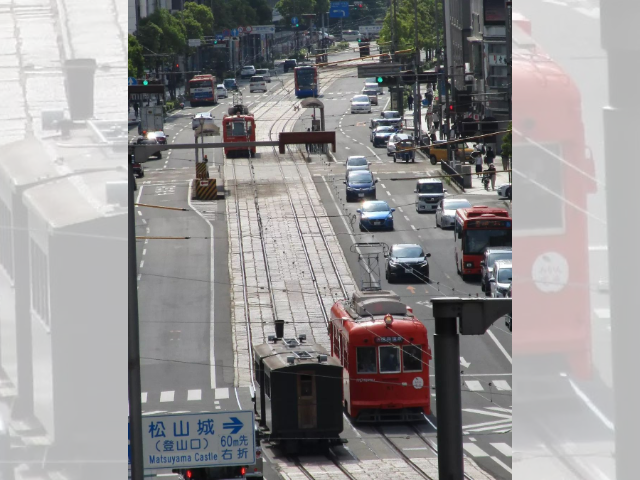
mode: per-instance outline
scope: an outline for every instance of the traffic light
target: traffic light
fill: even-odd
[[[377,77],[377,83],[381,83],[383,82],[383,78],[381,77]]]
[[[178,69],[179,68],[179,64],[177,64],[174,66]]]
[[[213,45],[218,44],[218,40],[216,39],[212,42],[215,44]]]
[[[149,84],[148,80],[145,79],[143,82],[143,85],[146,86]]]

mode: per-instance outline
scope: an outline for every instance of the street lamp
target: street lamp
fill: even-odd
[[[203,127],[204,127],[205,119],[202,117],[199,118],[200,128],[200,133],[202,148],[201,146],[202,152],[202,162],[204,162],[204,145],[203,147],[204,142]]]

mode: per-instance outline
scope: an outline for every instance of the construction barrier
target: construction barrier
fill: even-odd
[[[195,179],[195,198],[198,200],[216,200],[218,196],[216,179]]]
[[[197,163],[196,166],[196,178],[201,179],[208,179],[209,175],[206,163]]]

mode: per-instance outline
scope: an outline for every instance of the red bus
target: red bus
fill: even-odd
[[[429,362],[432,357],[426,327],[413,314],[412,309],[400,301],[400,297],[391,291],[355,292],[351,299],[336,302],[331,310],[331,322],[328,327],[331,344],[331,354],[343,364],[343,388],[344,406],[351,418],[358,422],[401,421],[413,421],[424,420],[424,414],[430,414]]]
[[[513,183],[516,187],[518,222],[514,235],[513,253],[517,260],[518,305],[528,305],[517,312],[518,334],[513,336],[513,352],[565,359],[561,370],[580,378],[589,378],[591,374],[591,323],[588,227],[588,196],[596,191],[594,165],[585,143],[580,92],[566,72],[537,46],[521,25],[527,29],[527,23],[521,20],[513,28],[513,83],[518,86],[512,96],[518,107],[514,109],[513,127]]]
[[[455,260],[458,273],[465,279],[470,275],[480,275],[481,271],[480,263],[483,258],[484,251],[486,247],[512,246],[512,221],[507,210],[499,208],[493,208],[485,206],[477,206],[468,208],[457,209],[454,224]]]
[[[205,104],[214,104],[218,102],[217,93],[217,85],[215,76],[207,74],[208,75],[195,75],[188,83],[188,92],[189,90],[188,98],[192,107]]]
[[[224,143],[233,142],[256,142],[255,121],[253,115],[235,114],[237,115],[225,115],[222,120],[223,136]],[[235,155],[243,156],[245,155],[255,157],[257,147],[253,147],[225,147],[224,152],[227,157],[231,157]]]

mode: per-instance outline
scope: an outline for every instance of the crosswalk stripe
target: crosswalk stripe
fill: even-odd
[[[474,457],[485,457],[489,456],[487,453],[475,444],[473,443],[464,443],[463,446],[464,450],[470,455]]]
[[[188,392],[188,396],[187,400],[190,401],[197,401],[201,400],[202,396],[202,393],[200,389],[196,389],[198,390],[189,390]]]
[[[227,388],[216,388],[215,391],[215,398],[219,400],[222,399],[228,399],[229,397],[229,389]]]
[[[491,445],[504,455],[510,457],[512,456],[512,447],[509,445],[505,443],[491,443]]]
[[[504,380],[496,380],[492,382],[495,387],[499,390],[504,391],[508,391],[512,390],[508,382]]]
[[[162,391],[160,397],[160,402],[173,402],[175,393],[174,391]]]
[[[141,403],[145,403],[147,402],[147,398],[148,396],[147,392],[142,392],[141,395]]]
[[[484,390],[480,382],[481,381],[474,380],[470,380],[465,382],[469,390],[474,391],[482,391]]]

